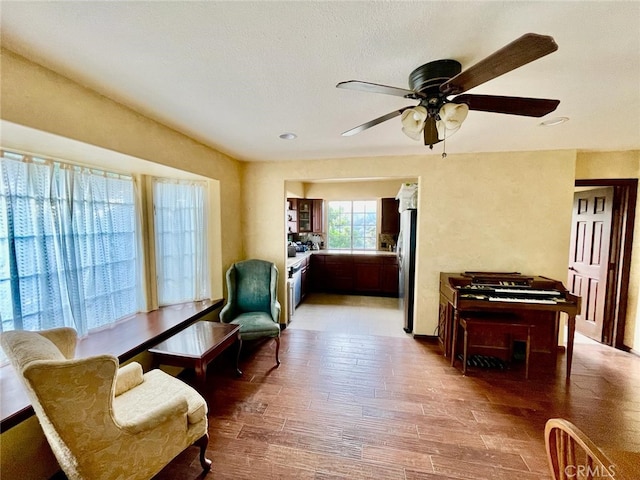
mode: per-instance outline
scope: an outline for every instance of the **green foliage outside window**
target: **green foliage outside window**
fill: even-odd
[[[328,249],[350,249],[375,250],[377,246],[376,232],[377,214],[377,201],[328,201]]]

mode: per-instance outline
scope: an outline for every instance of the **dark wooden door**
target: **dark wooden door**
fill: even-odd
[[[607,187],[577,192],[574,196],[574,201],[568,279],[568,286],[571,292],[582,297],[582,310],[576,318],[576,329],[581,333],[599,342],[603,342],[603,328],[605,313],[606,285],[608,272],[613,204],[613,187]]]

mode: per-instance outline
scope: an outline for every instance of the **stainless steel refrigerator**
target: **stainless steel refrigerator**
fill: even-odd
[[[415,266],[417,209],[406,209],[400,213],[400,231],[397,246],[397,251],[399,270],[399,296],[404,312],[404,331],[410,334],[413,330],[414,310],[415,276]]]

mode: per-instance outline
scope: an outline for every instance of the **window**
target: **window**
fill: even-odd
[[[142,219],[136,177],[79,166],[59,161],[0,151],[0,320],[0,331],[17,330],[41,330],[64,326],[75,328],[82,335],[146,309],[143,257],[156,264],[157,284],[149,286],[152,291],[157,290],[160,306],[211,298],[207,228],[208,208],[208,183],[154,178],[152,191],[154,211],[151,232],[155,232],[155,250],[143,255]]]
[[[328,249],[352,249],[375,250],[377,246],[376,226],[377,222],[377,201],[328,201]]]
[[[0,162],[0,278],[0,330],[39,330],[63,326],[73,327],[81,334],[137,312],[141,303],[138,261],[139,257],[135,186],[132,176],[125,176],[2,151]]]
[[[206,186],[204,182],[181,181],[155,178],[153,184],[154,221],[156,248],[156,261],[158,300],[159,305],[167,305],[205,299],[210,297],[209,264],[207,251],[206,194]]]

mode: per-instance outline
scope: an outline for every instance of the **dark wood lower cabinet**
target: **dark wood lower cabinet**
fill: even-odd
[[[365,293],[379,293],[381,289],[381,271],[382,265],[377,263],[355,263],[354,268],[355,277],[354,290]]]
[[[325,291],[336,293],[345,293],[354,291],[354,271],[352,257],[351,255],[327,255],[325,259]]]
[[[311,290],[310,285],[311,287],[311,267],[310,258],[308,257],[302,261],[301,276],[301,298],[303,299]]]
[[[399,268],[396,256],[390,257],[387,256],[383,258],[381,270],[381,277],[380,286],[383,295],[397,297],[399,294]]]
[[[372,295],[387,296],[398,296],[398,267],[396,257],[388,255],[329,254],[315,254],[311,256],[311,262],[313,274],[311,287],[313,291],[334,293]]]

